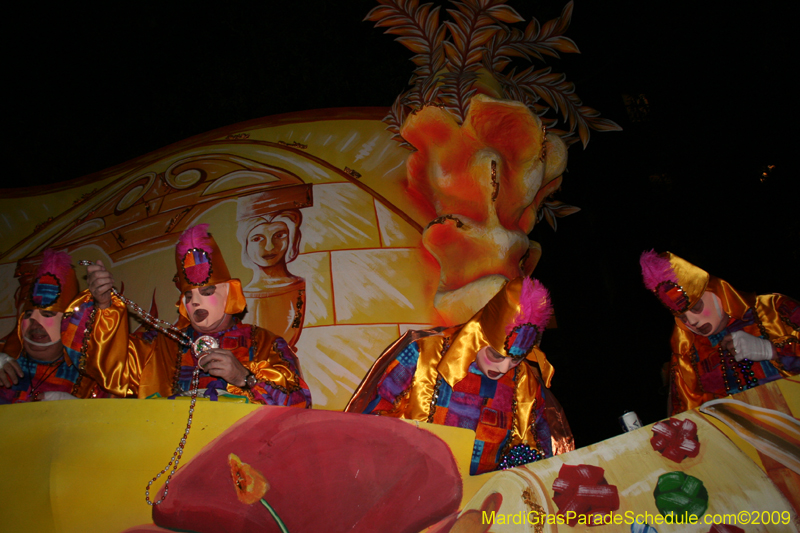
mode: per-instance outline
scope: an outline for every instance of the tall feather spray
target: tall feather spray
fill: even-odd
[[[543,331],[551,316],[553,311],[549,293],[539,280],[528,278],[524,278],[520,298],[520,312],[512,323],[506,325],[505,331],[508,336],[517,326],[529,323],[537,327],[539,332]]]
[[[200,248],[209,253],[212,251],[211,241],[207,231],[209,224],[203,223],[189,228],[183,232],[179,239],[177,247],[177,252],[181,258],[192,248]]]
[[[67,279],[72,269],[71,258],[66,252],[50,249],[46,249],[43,254],[43,259],[42,263],[38,269],[36,276],[37,278],[45,274],[49,273],[56,276],[62,283]]]
[[[196,285],[202,283],[209,278],[211,270],[211,266],[213,246],[211,239],[207,232],[208,224],[201,224],[188,228],[180,237],[176,248],[179,264],[183,265],[186,278],[189,282]],[[194,248],[201,249],[206,253],[206,258],[202,258],[202,254],[194,254],[195,257],[190,260],[186,259],[186,254]]]
[[[652,291],[661,283],[665,281],[671,281],[677,285],[679,280],[672,268],[670,261],[666,258],[658,254],[653,250],[642,252],[640,259],[640,263],[642,270],[643,281],[646,288]]]

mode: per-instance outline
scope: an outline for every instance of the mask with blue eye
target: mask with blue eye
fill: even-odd
[[[538,337],[539,331],[538,327],[530,323],[526,323],[516,327],[507,335],[504,343],[504,347],[507,354],[515,359],[520,359],[526,357],[532,350]]]
[[[61,285],[58,278],[52,274],[46,273],[36,279],[31,289],[31,300],[34,306],[41,309],[47,308],[56,303],[61,293]]]

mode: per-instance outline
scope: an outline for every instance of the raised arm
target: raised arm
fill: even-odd
[[[71,312],[62,323],[62,341],[73,361],[78,361],[79,369],[93,379],[104,389],[115,395],[125,397],[137,397],[142,370],[152,351],[151,343],[130,334],[126,305],[111,292],[113,278],[99,260],[95,265],[89,265],[88,289],[80,294],[70,305]]]

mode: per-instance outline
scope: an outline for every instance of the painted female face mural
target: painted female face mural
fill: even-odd
[[[274,221],[260,224],[251,230],[247,237],[246,246],[246,251],[247,255],[255,265],[266,268],[275,266],[277,263],[286,263],[286,255],[289,245],[289,230],[286,223],[281,221]]]
[[[300,190],[310,200],[310,190],[305,186],[296,189],[288,187],[242,197],[238,199],[237,216],[238,226],[236,234],[242,249],[242,265],[253,271],[253,277],[243,290],[248,306],[248,314],[245,321],[269,330],[284,338],[292,347],[298,341],[303,324],[305,305],[305,279],[292,273],[286,265],[296,259],[299,253],[301,236],[300,228],[303,218],[299,209],[285,209],[298,204],[295,197]]]

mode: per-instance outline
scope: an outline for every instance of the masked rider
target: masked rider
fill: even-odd
[[[671,340],[672,354],[670,365],[670,409],[672,414],[696,408],[706,401],[727,396],[785,376],[800,373],[800,304],[791,298],[780,294],[754,295],[737,291],[729,284],[670,252],[660,254],[650,251],[642,254],[640,261],[645,285],[676,318]]]
[[[0,404],[31,401],[99,397],[108,397],[95,382],[80,373],[81,352],[71,349],[75,343],[76,324],[71,320],[69,303],[78,294],[78,282],[69,254],[47,248],[43,254],[42,263],[38,268],[25,297],[15,330],[0,345]],[[77,339],[78,348],[81,342]]]
[[[263,404],[304,407],[311,407],[310,391],[301,376],[296,356],[285,340],[262,328],[241,323],[240,315],[246,306],[239,279],[232,279],[215,240],[207,231],[207,224],[201,224],[188,229],[182,234],[176,247],[177,282],[181,295],[178,305],[180,316],[175,326],[193,342],[203,335],[213,337],[219,345],[197,358],[192,349],[163,334],[131,335],[128,328],[128,311],[124,302],[111,291],[115,280],[101,262],[88,267],[89,289],[74,304],[92,316],[86,371],[110,390],[123,396],[143,398],[155,395],[168,396],[183,394],[190,390],[193,370],[198,363],[202,369],[199,386],[205,396],[216,401],[220,393],[249,397],[250,401]]]
[[[347,407],[346,411],[368,413],[472,429],[476,432],[470,470],[473,475],[524,464],[574,449],[574,441],[562,409],[548,389],[554,370],[538,346],[552,311],[548,291],[537,281],[518,278],[509,282],[467,324],[425,331],[409,331],[382,354],[359,387]]]

